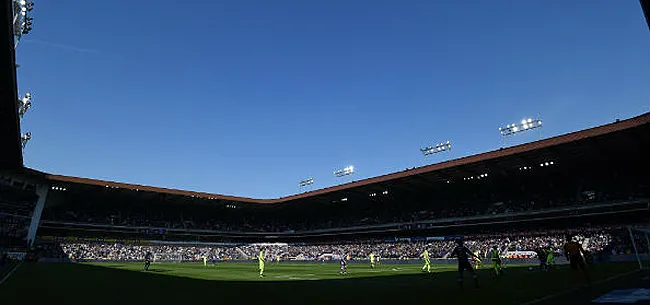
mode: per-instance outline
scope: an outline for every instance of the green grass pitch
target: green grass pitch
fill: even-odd
[[[437,265],[432,273],[421,273],[420,265],[406,264],[380,264],[374,271],[366,264],[349,264],[349,275],[338,275],[339,265],[332,263],[266,263],[265,278],[258,278],[257,263],[240,263],[228,262],[206,267],[201,263],[153,263],[149,272],[142,272],[142,263],[24,263],[0,288],[1,304],[109,304],[113,305],[134,304],[178,305],[183,304],[405,304],[435,303],[472,304],[519,304],[546,296],[580,287],[574,280],[571,270],[564,267],[548,272],[531,271],[524,267],[509,266],[503,278],[495,279],[491,270],[485,268],[478,271],[481,288],[475,289],[468,274],[463,291],[457,287],[455,265]],[[635,264],[599,264],[589,270],[594,283],[635,269]],[[580,297],[589,299],[611,288],[609,284],[596,284]],[[563,304],[563,300],[578,305],[571,297],[561,297],[542,304]]]

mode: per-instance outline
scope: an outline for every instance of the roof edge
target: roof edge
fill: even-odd
[[[78,177],[50,174],[27,168],[25,169],[41,175],[46,179],[55,182],[84,184],[105,187],[110,187],[183,196],[194,196],[209,199],[229,200],[238,202],[268,204],[285,202],[343,190],[391,180],[398,179],[434,171],[498,158],[576,141],[577,136],[581,139],[599,136],[640,126],[650,123],[650,111],[635,117],[606,124],[549,138],[491,151],[463,157],[425,166],[417,167],[411,170],[392,173],[312,191],[278,198],[268,199],[242,197],[193,191],[189,191],[169,188],[157,187]]]
[[[458,158],[424,166],[416,167],[411,170],[386,174],[380,176],[368,178],[344,184],[280,198],[287,201],[340,190],[396,179],[407,177],[452,167],[470,164],[476,162],[484,161],[503,157],[516,154],[575,141],[576,136],[582,135],[581,139],[598,136],[644,125],[650,123],[650,111],[635,117],[577,131],[568,133],[553,137],[510,147]]]

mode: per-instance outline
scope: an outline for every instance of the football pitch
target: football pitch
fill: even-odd
[[[338,263],[267,263],[264,279],[259,277],[256,263],[240,263],[228,262],[206,267],[201,263],[154,263],[148,272],[144,272],[140,263],[24,263],[0,287],[1,304],[155,304],[160,305],[175,304],[407,304],[431,303],[476,304],[523,304],[546,297],[550,298],[532,304],[584,304],[620,285],[633,285],[624,281],[638,266],[626,263],[612,263],[596,265],[589,269],[593,285],[588,289],[575,282],[573,274],[568,268],[561,266],[550,272],[531,271],[525,266],[508,266],[503,277],[495,279],[491,270],[486,268],[477,271],[481,287],[477,290],[467,274],[463,291],[458,287],[456,265],[436,265],[433,273],[422,273],[418,264],[380,264],[374,271],[366,264],[349,264],[349,275],[340,275]]]

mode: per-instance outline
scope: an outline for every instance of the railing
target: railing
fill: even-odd
[[[320,236],[336,234],[378,233],[393,232],[415,229],[428,229],[499,224],[528,221],[550,220],[571,217],[579,217],[615,214],[627,212],[646,211],[650,210],[650,201],[646,199],[611,203],[577,206],[522,212],[465,217],[393,223],[377,225],[354,226],[342,228],[336,228],[283,232],[256,232],[189,229],[171,229],[156,227],[112,225],[68,222],[44,220],[40,226],[44,228],[63,229],[79,229],[87,231],[123,233],[137,233],[143,230],[163,230],[168,233],[175,233],[181,235],[196,235],[200,234],[209,235],[261,237],[286,236]]]

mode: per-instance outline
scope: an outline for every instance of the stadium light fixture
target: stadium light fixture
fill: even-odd
[[[442,152],[451,150],[451,145],[450,140],[446,142],[440,143],[434,146],[429,146],[421,148],[420,149],[420,150],[425,156]]]
[[[488,174],[486,173],[484,173],[476,176],[472,176],[463,178],[464,181],[467,181],[476,179],[478,180],[483,179],[488,177]],[[450,183],[448,180],[447,183]]]
[[[22,0],[21,2],[25,7],[27,11],[32,11],[33,9],[34,3],[30,1],[26,1]]]
[[[31,93],[27,92],[28,93],[25,93],[24,97],[20,99],[18,99],[18,108],[19,116],[22,118],[27,111],[31,108],[32,102],[31,104],[32,97]]]
[[[14,40],[14,49],[17,48],[19,42],[23,34],[24,35],[29,34],[32,29],[33,23],[33,19],[30,14],[34,7],[34,3],[30,1],[22,0],[13,0],[13,18]]]
[[[542,127],[542,120],[527,118],[529,119],[524,119],[519,123],[508,124],[504,127],[500,127],[499,130],[502,136],[509,136],[518,133]]]
[[[386,190],[381,193],[384,195],[388,195],[388,190]]]
[[[546,162],[540,163],[540,167],[546,167],[554,165],[554,162],[552,161],[548,161]]]
[[[303,192],[303,189],[308,187],[309,186],[314,184],[314,179],[311,177],[300,181],[299,184],[299,192]]]
[[[351,165],[342,169],[336,170],[333,174],[337,177],[342,177],[346,176],[351,175],[354,173],[354,167]]]
[[[33,18],[27,16],[23,18],[25,19],[21,25],[21,34],[24,35],[29,34],[29,33],[32,29],[33,22]]]
[[[305,187],[313,184],[314,183],[314,179],[310,177],[310,178],[305,179],[300,181],[299,184],[300,187]]]
[[[26,132],[25,134],[21,136],[21,143],[23,150],[26,147],[27,143],[31,138],[31,132]]]

